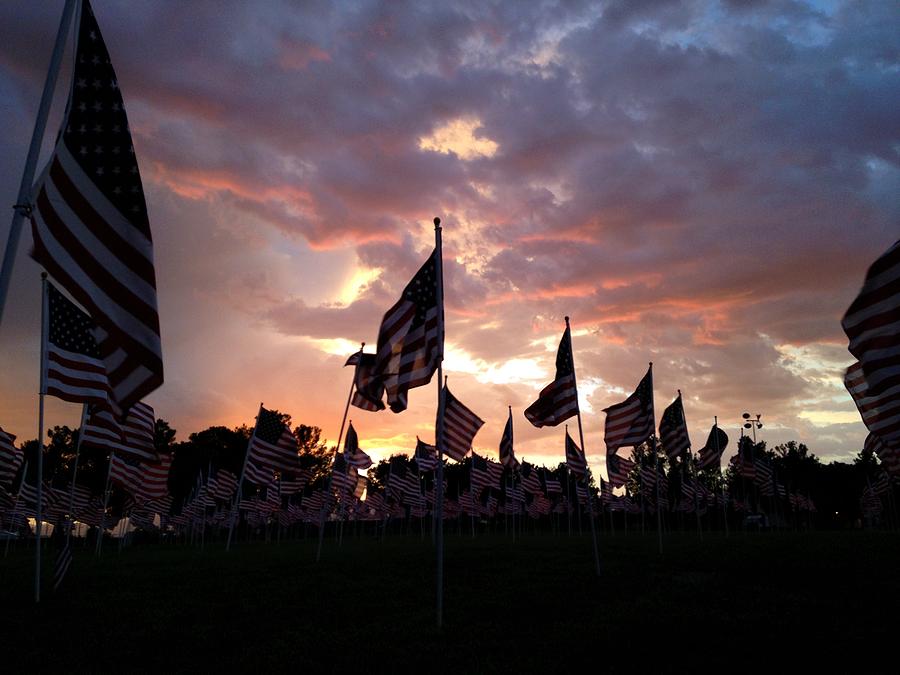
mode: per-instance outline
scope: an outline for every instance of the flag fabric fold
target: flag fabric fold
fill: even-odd
[[[73,82],[61,131],[48,165],[32,192],[37,195],[31,217],[34,246],[32,256],[87,310],[96,325],[95,338],[108,375],[111,401],[118,416],[159,386],[164,381],[152,241],[143,189],[118,81],[89,1],[84,0],[78,30]]]
[[[380,411],[386,407],[383,401],[384,389],[383,383],[375,377],[374,370],[376,363],[376,355],[357,352],[350,356],[344,366],[355,365],[354,380],[354,390],[351,400],[351,404],[361,409],[369,411]]]
[[[443,337],[441,330],[443,308],[438,293],[438,280],[439,268],[438,251],[436,248],[405,288],[398,302],[386,312],[380,326],[375,357],[368,380],[361,391],[361,396],[371,401],[381,401],[381,389],[387,394],[388,404],[393,412],[398,413],[406,409],[408,390],[428,384],[443,357]]]
[[[719,467],[722,455],[727,446],[729,440],[727,434],[715,423],[711,429],[705,445],[698,452],[699,464],[701,469],[706,469],[714,467]]]
[[[443,450],[448,456],[456,461],[461,461],[468,453],[472,446],[472,441],[484,422],[470,410],[453,396],[445,384],[443,391],[444,400],[443,423]]]
[[[690,442],[686,425],[682,399],[680,392],[677,397],[663,412],[659,425],[660,439],[667,456],[670,460],[686,455],[690,448]]]
[[[615,452],[619,447],[640,445],[653,433],[654,421],[652,373],[652,366],[642,379],[634,392],[622,402],[604,409],[606,415],[604,439],[609,453]]]
[[[537,400],[524,411],[525,416],[534,427],[555,426],[578,413],[577,389],[575,380],[570,327],[567,325],[557,351],[556,364],[556,374],[554,380],[541,391]]]

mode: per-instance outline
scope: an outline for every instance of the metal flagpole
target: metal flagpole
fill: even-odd
[[[359,367],[359,363],[356,364],[343,415],[338,439],[335,448],[334,458],[340,451],[340,445],[346,424],[353,393],[356,383],[356,374]],[[329,507],[329,499],[323,503],[320,513],[320,521],[319,534],[316,557],[316,563],[320,561],[324,535],[326,511]],[[333,474],[333,468],[332,473],[329,477],[326,490],[328,495],[331,496],[331,489]],[[358,354],[361,360],[365,342],[361,342],[361,346]],[[342,499],[341,510],[341,526],[343,517],[343,509],[344,505]]]
[[[19,189],[0,273],[0,320],[2,318],[23,223],[26,216],[30,215],[31,209],[30,201],[34,175],[51,106],[53,94],[66,42],[69,26],[77,0],[66,0],[57,34],[32,136]]]
[[[591,531],[596,573],[599,577],[601,573],[599,553],[596,530],[594,522],[590,491],[588,487],[587,480],[585,480],[585,487],[588,488],[588,500],[589,524]],[[584,442],[580,405],[576,407],[580,443],[586,466],[586,471],[585,478],[587,478],[587,455]],[[577,402],[577,378],[575,377],[574,356],[574,351],[571,340],[571,333],[569,323],[569,316],[565,317],[566,326],[569,338],[569,350],[572,360],[572,366],[573,380],[575,384],[576,394],[576,404]]]
[[[691,475],[694,485],[694,509],[696,514],[698,535],[702,542],[703,539],[701,524],[697,496],[697,489],[698,483],[696,470],[692,458],[691,447],[689,443],[688,450],[688,461]],[[678,397],[681,401],[681,408],[683,417],[682,421],[684,425],[686,436],[687,430],[686,415],[684,409],[682,394],[680,389],[677,389]]]
[[[35,530],[36,538],[35,575],[34,587],[36,604],[40,602],[41,543],[42,527],[42,496],[44,436],[44,405],[46,386],[45,376],[47,365],[47,345],[49,329],[47,272],[42,272],[41,277],[41,293],[42,297],[41,324],[41,343],[39,389],[39,409],[37,463],[37,482],[36,489],[37,497]]]
[[[655,414],[655,405],[654,407],[653,420],[651,442],[655,463],[656,506],[657,516],[658,542],[660,556],[663,552],[662,527],[660,504],[660,463],[657,445]],[[649,362],[651,381],[651,396],[653,396],[652,379],[652,367],[653,363]]]
[[[105,531],[105,518],[109,499],[111,470],[115,452],[111,450],[109,456],[108,470],[105,482],[103,507],[101,513],[101,518],[98,533],[98,539],[95,551],[97,557],[101,555],[104,531]]]
[[[18,508],[21,498],[21,492],[25,481],[25,477],[27,473],[28,461],[26,458],[23,462],[22,478],[19,485],[19,489],[17,493],[11,517],[10,528],[11,529],[15,527],[17,512],[18,514]],[[7,557],[8,554],[11,537],[8,537],[5,544],[4,557]]]
[[[261,401],[253,432],[249,440],[246,453],[237,487],[231,514],[228,535],[226,543],[226,552],[229,552],[232,539],[235,522],[235,517],[238,510],[242,492],[242,487],[251,447],[258,425],[259,417],[263,408],[263,404]]]
[[[718,427],[717,416],[714,416],[714,428],[715,426],[714,438],[715,446],[719,464],[719,474],[721,481],[721,490],[723,509],[723,518],[726,537],[730,537],[729,530],[727,508],[727,502],[725,492],[725,482],[721,472],[721,451],[719,447]]]
[[[70,490],[70,495],[68,511],[69,519],[66,535],[66,546],[69,545],[72,526],[74,523],[74,494],[80,455],[80,451],[83,435],[83,430],[86,423],[88,411],[88,404],[84,402],[82,413],[78,439],[76,446],[76,451],[75,460],[72,478],[72,484]]]
[[[435,430],[438,461],[436,474],[435,499],[435,516],[437,520],[436,541],[437,572],[436,587],[436,620],[437,628],[441,629],[443,621],[443,504],[444,497],[443,490],[443,433],[445,397],[446,386],[443,381],[442,363],[443,359],[444,333],[442,259],[442,231],[440,218],[434,217],[436,257],[438,270],[436,275],[437,295],[439,306],[437,314],[440,349],[437,372],[438,402]],[[438,488],[441,489],[438,497]]]

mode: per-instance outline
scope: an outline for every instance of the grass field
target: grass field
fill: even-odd
[[[222,547],[135,545],[120,552],[110,545],[100,562],[79,547],[70,574],[59,594],[49,592],[49,561],[45,601],[36,607],[31,601],[32,551],[22,545],[1,562],[3,672],[217,671],[380,672],[677,672],[721,670],[778,672],[803,671],[823,662],[833,670],[898,672],[894,644],[900,600],[900,533],[835,532],[825,533],[707,535],[701,543],[695,535],[668,535],[660,557],[655,536],[621,535],[601,539],[603,576],[594,577],[588,536],[531,535],[514,543],[504,536],[447,536],[444,629],[435,630],[434,549],[416,536],[344,540],[342,547],[327,540],[321,564],[316,565],[313,539],[270,544],[242,543],[227,556]],[[879,664],[878,654],[890,655],[893,661]]]

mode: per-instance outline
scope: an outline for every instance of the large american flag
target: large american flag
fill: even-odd
[[[468,453],[472,445],[472,441],[484,422],[470,410],[453,396],[447,386],[443,387],[444,404],[442,429],[443,435],[442,449],[451,458],[460,462]]]
[[[554,381],[547,385],[540,393],[537,400],[528,407],[524,412],[525,417],[536,427],[555,426],[578,413],[577,389],[575,380],[570,328],[567,325],[558,348],[556,360],[556,373]]]
[[[257,420],[256,426],[248,448],[249,460],[262,469],[275,469],[289,471],[299,471],[298,443],[295,437],[284,423],[279,415],[261,406]]]
[[[111,393],[105,364],[102,358],[94,335],[95,323],[52,285],[48,281],[46,287],[49,318],[47,332],[46,357],[44,366],[43,385],[45,393],[70,402],[95,404],[107,406]]]
[[[35,187],[36,198],[31,217],[34,245],[33,256],[89,313],[97,325],[96,337],[111,385],[111,397],[118,410],[124,411],[162,384],[163,373],[152,241],[143,190],[118,82],[90,4],[83,1],[71,92],[57,144],[47,168]]]
[[[120,456],[113,453],[110,458],[110,469],[109,471],[110,481],[118,485],[123,489],[133,495],[139,495],[143,479],[143,474],[141,469],[140,462],[132,458]]]
[[[880,438],[871,433],[869,433],[865,441],[864,450],[877,455],[886,471],[895,477],[900,477],[900,451],[890,448],[883,443]]]
[[[0,486],[6,486],[11,484],[22,463],[24,454],[22,450],[15,447],[14,443],[16,436],[4,431],[0,427]]]
[[[609,407],[603,410],[607,415],[605,425],[605,441],[608,453],[614,452],[619,448],[625,446],[635,446],[641,444],[653,433],[654,421],[652,366],[640,382],[634,393],[622,402]]]
[[[685,418],[681,393],[664,411],[659,424],[660,439],[667,456],[670,460],[686,454],[689,450],[690,444]]]
[[[566,465],[573,474],[579,478],[583,478],[587,470],[586,458],[583,452],[570,436],[566,429],[565,440],[565,449]]]
[[[442,322],[443,308],[437,291],[440,260],[436,248],[406,287],[397,303],[385,313],[379,331],[376,355],[369,382],[362,396],[370,400],[378,400],[381,386],[386,391],[389,406],[393,412],[401,412],[407,408],[407,390],[428,384],[443,357],[443,345]]]
[[[900,450],[900,384],[889,389],[880,395],[871,395],[862,365],[858,361],[848,368],[845,374],[844,383],[856,405],[864,423],[872,435],[876,436],[883,445],[893,450]]]
[[[699,464],[701,469],[706,469],[720,466],[721,457],[728,443],[728,437],[726,433],[719,428],[717,424],[714,424],[710,431],[708,438],[704,447],[698,450]]]
[[[102,406],[92,406],[85,424],[81,431],[83,444],[108,450],[119,454],[156,462],[158,458],[154,444],[155,416],[153,408],[145,402],[138,402],[131,407],[123,421],[119,422],[110,409]]]

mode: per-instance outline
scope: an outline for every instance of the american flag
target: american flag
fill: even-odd
[[[108,450],[121,455],[131,456],[142,460],[157,461],[158,457],[155,448],[154,438],[155,434],[155,416],[153,408],[144,402],[138,402],[131,407],[121,424],[111,410],[104,406],[92,406],[82,432],[82,444]]]
[[[449,457],[460,462],[468,453],[472,445],[472,441],[484,422],[476,415],[453,396],[445,384],[443,390],[444,404],[442,429],[443,435],[443,449]]]
[[[754,479],[756,471],[754,461],[754,445],[748,437],[742,437],[739,447],[739,452],[737,456],[737,468],[741,476],[748,479]]]
[[[22,463],[24,454],[22,450],[15,447],[14,443],[16,436],[4,431],[0,427],[0,486],[11,485],[14,478]]]
[[[140,462],[130,458],[123,457],[113,453],[110,458],[110,469],[109,471],[110,481],[118,485],[123,489],[133,495],[139,495],[143,479]]]
[[[673,459],[687,453],[690,447],[690,442],[686,425],[681,393],[679,392],[678,396],[664,411],[659,424],[660,439],[669,459]]]
[[[233,496],[237,486],[237,478],[233,472],[219,468],[210,482],[209,487],[211,494],[215,497],[221,499],[229,499]]]
[[[562,494],[562,486],[556,474],[547,469],[542,467],[540,470],[540,475],[544,488],[544,492],[548,494]]]
[[[168,479],[172,461],[172,455],[168,453],[160,453],[158,462],[141,462],[142,476],[141,496],[145,499],[150,500],[159,500],[165,498],[168,493]]]
[[[110,396],[110,387],[104,362],[94,336],[95,325],[89,316],[80,310],[48,281],[46,287],[49,318],[48,323],[45,368],[43,375],[43,386],[45,393],[70,402],[95,404],[107,406]]]
[[[654,419],[652,373],[652,365],[640,382],[634,393],[622,402],[609,407],[603,410],[607,415],[605,425],[605,441],[608,453],[614,452],[619,448],[625,446],[635,446],[641,444],[653,433]]]
[[[357,469],[366,469],[372,466],[372,461],[368,455],[359,448],[357,434],[353,426],[351,421],[348,428],[344,446],[344,455],[346,460],[349,465]]]
[[[875,395],[871,393],[868,384],[862,365],[858,361],[847,369],[844,379],[844,383],[856,405],[864,423],[872,435],[878,438],[883,446],[893,451],[900,451],[900,384],[886,390],[883,394]]]
[[[585,456],[583,452],[571,438],[566,429],[565,440],[565,447],[566,465],[572,473],[580,479],[586,475],[587,467]]]
[[[111,385],[111,398],[118,412],[126,410],[162,384],[163,373],[152,240],[144,195],[118,82],[90,4],[83,2],[71,92],[62,129],[48,167],[36,187],[37,198],[31,217],[34,242],[33,257],[87,310],[97,326],[96,337]]]
[[[336,453],[332,468],[332,477],[331,481],[332,487],[342,491],[351,491],[355,489],[357,482],[358,474],[352,466],[349,466],[343,454]]]
[[[881,461],[883,466],[887,472],[896,477],[900,476],[900,451],[890,448],[883,443],[880,438],[870,432],[865,440],[864,449],[868,453],[877,455]]]
[[[350,356],[344,366],[355,365],[354,382],[354,390],[351,400],[351,405],[368,411],[379,411],[385,408],[383,401],[384,389],[383,383],[375,377],[374,370],[376,363],[376,355],[357,352]]]
[[[500,462],[504,467],[508,467],[514,469],[518,467],[519,463],[515,456],[513,444],[513,423],[511,410],[510,406],[508,420],[505,426],[499,445],[499,454]]]
[[[521,465],[521,478],[524,489],[531,494],[540,494],[542,490],[541,484],[537,469],[533,465],[523,461]]]
[[[842,326],[849,339],[848,349],[857,359],[867,386],[868,396],[875,397],[891,396],[893,401],[900,399],[900,239],[869,267],[862,289],[842,319]]]
[[[417,443],[414,454],[417,464],[422,471],[433,471],[438,467],[437,451],[435,446],[425,443],[417,437]]]
[[[406,287],[397,303],[385,313],[379,330],[377,350],[370,380],[363,394],[369,400],[380,400],[379,395],[382,386],[386,392],[389,406],[393,412],[401,412],[407,408],[407,390],[428,384],[443,357],[443,343],[442,324],[443,308],[437,291],[440,260],[436,248]]]
[[[570,329],[568,322],[557,351],[555,379],[541,391],[536,401],[523,412],[525,416],[535,427],[555,426],[578,413],[577,389],[575,379]]]
[[[244,473],[244,480],[259,486],[267,486],[271,484],[275,481],[274,469],[267,465],[260,464],[252,459],[247,462]]]
[[[473,452],[472,455],[470,469],[470,481],[473,494],[480,494],[481,490],[492,485],[492,481],[488,471],[488,463],[486,459]]]
[[[613,488],[623,486],[627,481],[628,477],[635,466],[634,462],[628,459],[620,457],[615,453],[607,453],[607,471],[610,484]]]
[[[288,471],[299,471],[298,444],[296,439],[279,415],[261,406],[257,419],[256,426],[248,450],[250,462],[254,462],[260,469],[278,469]]]
[[[717,424],[714,424],[710,431],[708,438],[704,447],[698,451],[699,464],[701,469],[706,469],[720,466],[721,457],[728,443],[728,437],[726,433],[719,428]]]

